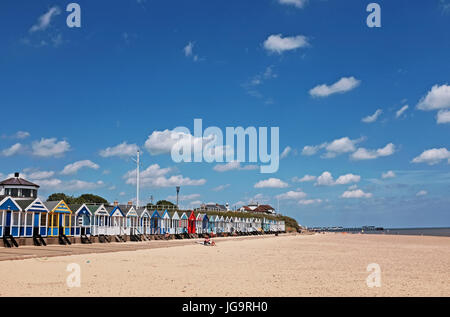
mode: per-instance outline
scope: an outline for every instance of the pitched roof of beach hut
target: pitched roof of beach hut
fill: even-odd
[[[177,211],[169,211],[168,213],[171,219],[179,220],[180,218],[180,217]]]
[[[60,201],[55,201],[45,202],[44,204],[50,212],[55,213],[61,213],[70,214],[73,212],[63,200]]]
[[[131,208],[127,208],[127,210],[125,212],[127,217],[138,217],[138,215],[135,208],[134,207],[134,206],[129,207]]]
[[[28,200],[18,200],[17,202],[21,207],[23,211],[30,212],[49,212],[47,208],[42,201],[38,198],[34,199]]]
[[[108,210],[109,216],[113,217],[126,217],[125,213],[122,210],[120,206],[110,206],[105,208]]]
[[[138,207],[140,208],[137,208],[136,212],[138,216],[142,218],[145,217],[150,217],[150,215],[147,209],[148,208],[142,207]]]
[[[151,218],[161,218],[161,214],[157,211],[159,210],[153,210],[155,211],[151,214]]]
[[[18,204],[13,198],[8,196],[9,197],[5,197],[0,203],[0,210],[6,210],[17,211],[21,211],[22,209]]]
[[[72,211],[75,211],[75,215],[81,215],[92,216],[92,212],[89,209],[86,204],[72,204],[68,206],[70,207]]]
[[[105,206],[103,204],[99,205],[95,204],[86,204],[86,207],[90,210],[91,214],[98,215],[109,215],[109,213]]]
[[[180,218],[181,219],[188,219],[188,214],[187,216],[186,212],[183,212],[183,213]]]

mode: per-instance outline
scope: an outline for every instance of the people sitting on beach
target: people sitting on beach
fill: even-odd
[[[207,236],[204,241],[203,244],[206,245],[210,245],[211,244],[210,240],[211,239]]]

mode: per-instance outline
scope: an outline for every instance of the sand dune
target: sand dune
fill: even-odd
[[[220,240],[217,247],[206,247],[196,244],[166,248],[97,254],[90,254],[0,262],[0,296],[293,296],[450,296],[450,237],[439,237],[328,234],[305,236],[298,235],[242,240]],[[381,269],[381,287],[369,288],[365,282],[369,274],[366,270],[369,263],[378,263]],[[81,287],[68,288],[66,281],[69,274],[66,270],[69,263],[78,263],[81,269]]]

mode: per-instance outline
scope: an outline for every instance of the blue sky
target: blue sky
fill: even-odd
[[[381,7],[381,28],[368,28],[366,22],[368,1],[308,0],[214,1],[77,1],[81,8],[82,28],[67,28],[67,1],[3,1],[0,5],[0,97],[2,124],[0,128],[0,171],[2,178],[18,170],[42,186],[41,195],[62,191],[71,194],[90,192],[125,203],[136,196],[132,172],[135,163],[129,157],[137,148],[141,148],[143,177],[141,200],[173,198],[176,184],[182,184],[182,206],[195,207],[201,202],[227,202],[233,206],[251,202],[269,203],[308,226],[373,224],[389,227],[450,225],[450,133],[450,37],[450,3],[445,1],[378,1]],[[168,153],[161,150],[168,143],[163,141],[177,125],[192,128],[194,118],[202,118],[204,127],[280,127],[280,151],[287,149],[276,174],[262,174],[249,164],[174,163]]]

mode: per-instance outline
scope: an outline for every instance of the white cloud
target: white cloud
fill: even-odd
[[[373,195],[370,193],[366,193],[362,190],[360,189],[356,189],[358,190],[345,191],[341,196],[341,198],[351,199],[352,198],[371,198]]]
[[[382,148],[375,150],[370,150],[363,148],[358,148],[357,152],[352,153],[351,158],[354,160],[366,160],[375,159],[379,157],[384,157],[389,156],[395,153],[395,146],[393,143],[389,143],[383,148]]]
[[[313,88],[309,92],[311,96],[316,97],[326,97],[333,94],[338,93],[344,93],[349,91],[359,86],[361,81],[353,77],[343,77],[335,83],[330,86],[325,84],[319,85]]]
[[[307,182],[314,181],[316,180],[316,176],[308,175],[303,176],[302,178],[294,177],[292,179],[293,182]]]
[[[391,171],[383,172],[382,174],[382,178],[384,179],[395,178],[396,176],[395,172],[394,172],[390,170]]]
[[[339,177],[336,181],[336,185],[343,185],[351,183],[358,183],[361,179],[362,178],[358,175],[351,174],[347,174]]]
[[[129,144],[126,142],[125,142],[113,147],[109,147],[100,151],[100,156],[105,157],[112,157],[116,156],[119,157],[128,157],[136,155],[136,154],[139,149],[139,147],[135,144]]]
[[[230,187],[232,185],[228,184],[223,184],[225,185],[220,185],[212,189],[212,190],[217,192],[225,190],[225,189]]]
[[[367,123],[371,123],[375,122],[378,118],[383,112],[382,109],[378,109],[373,115],[369,115],[369,116],[363,118],[362,121],[362,122]]]
[[[450,162],[450,151],[449,151],[445,148],[434,148],[425,151],[421,154],[413,159],[411,163],[426,163],[430,165],[434,165],[442,161],[443,160],[449,159],[449,164]]]
[[[298,8],[303,8],[307,1],[308,0],[278,0],[280,4],[289,5],[290,5],[294,6]]]
[[[204,179],[193,179],[179,175],[167,176],[173,170],[170,168],[162,168],[157,164],[153,164],[146,169],[140,173],[140,184],[144,187],[149,187],[158,188],[162,187],[183,186],[197,186],[204,185],[207,181]],[[136,185],[136,170],[133,169],[125,174],[123,178],[125,179],[127,184]]]
[[[58,142],[56,138],[49,138],[47,139],[43,138],[39,141],[34,141],[32,144],[33,155],[41,157],[60,157],[66,152],[70,150],[70,144],[66,141],[60,141]]]
[[[47,179],[53,176],[56,173],[53,171],[35,171],[31,173],[26,176],[31,180],[40,180]]]
[[[257,188],[284,188],[289,186],[287,183],[277,178],[268,178],[270,179],[260,181],[255,184],[254,187]]]
[[[199,59],[198,55],[194,54],[193,49],[195,44],[193,42],[189,42],[183,49],[184,53],[186,57],[189,57],[193,59],[194,62],[199,61]]]
[[[282,34],[277,34],[275,35],[270,35],[265,41],[263,45],[266,50],[270,52],[275,52],[281,55],[285,51],[294,50],[300,48],[309,46],[308,40],[306,36],[301,35],[289,37],[285,37],[283,38]]]
[[[440,86],[436,85],[433,86],[426,96],[421,99],[417,106],[418,109],[427,111],[432,110],[436,110],[450,108],[450,86],[446,84]]]
[[[82,190],[89,190],[98,188],[104,186],[104,185],[103,181],[91,182],[84,181],[78,180],[72,180],[62,185],[62,187],[67,190],[79,191]]]
[[[360,182],[361,178],[359,175],[349,174],[342,175],[335,181],[331,173],[327,171],[321,174],[317,179],[315,186],[329,186],[340,185],[344,185],[352,183],[356,183]]]
[[[217,164],[213,169],[218,172],[225,172],[233,170],[255,170],[260,168],[256,165],[249,165],[241,166],[240,162],[236,161],[234,161],[224,164]]]
[[[81,168],[85,167],[97,170],[100,166],[97,164],[89,160],[81,160],[83,161],[78,161],[71,164],[66,165],[61,173],[61,174],[65,175],[69,175],[77,173]]]
[[[282,200],[297,200],[305,198],[307,195],[307,194],[300,190],[301,191],[289,191],[285,193],[277,195],[276,198]]]
[[[18,143],[17,143],[6,149],[2,150],[2,155],[8,157],[18,154],[23,148],[22,144]]]
[[[440,110],[437,115],[437,123],[439,124],[450,123],[450,110]]]
[[[317,179],[316,186],[331,186],[335,184],[333,177],[331,173],[326,171],[327,172],[323,172]]]
[[[286,158],[291,152],[292,150],[293,149],[289,146],[287,146],[283,151],[280,156],[280,159]]]
[[[425,190],[421,190],[415,194],[417,195],[415,196],[419,197],[428,195],[428,192]]]
[[[38,22],[30,28],[30,32],[42,31],[46,29],[47,29],[51,22],[52,18],[62,13],[58,6],[54,6],[49,9],[46,13],[42,15],[38,18]]]
[[[326,150],[326,153],[322,155],[322,158],[333,158],[341,154],[347,153],[354,152],[356,149],[355,145],[363,141],[364,138],[355,139],[353,140],[348,137],[344,137],[335,140],[330,143],[326,142],[319,145],[311,146],[305,146],[302,151],[302,155],[310,156],[316,154],[319,150],[324,149]]]
[[[145,143],[145,147],[151,155],[170,154],[172,150],[172,148],[176,145],[181,148],[191,148],[192,154],[198,148],[202,148],[206,145],[214,140],[214,135],[210,135],[205,137],[194,137],[193,135],[182,132],[167,129],[163,131],[154,131],[148,138]]]
[[[301,200],[297,203],[300,205],[305,205],[318,204],[322,203],[322,200],[320,199],[309,199],[307,200]]]
[[[191,201],[199,198],[202,196],[199,194],[191,194],[187,195],[180,195],[179,197],[179,201]],[[175,195],[171,195],[167,197],[167,200],[176,200],[177,196]]]
[[[409,106],[408,105],[404,105],[403,107],[399,109],[396,113],[396,118],[398,118],[402,116],[405,111],[409,109]]]
[[[25,131],[19,131],[14,134],[14,136],[15,138],[20,139],[24,139],[30,136],[30,133]]]

